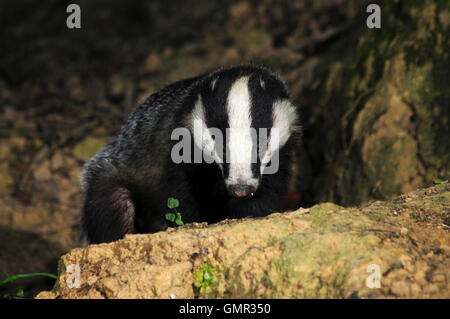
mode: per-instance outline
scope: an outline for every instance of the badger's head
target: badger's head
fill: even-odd
[[[256,67],[238,67],[220,71],[207,76],[202,83],[193,109],[188,118],[188,124],[196,146],[203,153],[202,160],[209,163],[215,162],[221,169],[225,184],[230,194],[239,198],[250,196],[257,191],[264,174],[272,174],[277,172],[279,163],[278,152],[286,144],[298,127],[297,122],[298,118],[296,108],[290,101],[287,88],[281,80],[267,69]]]

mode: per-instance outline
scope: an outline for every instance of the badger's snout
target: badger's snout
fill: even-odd
[[[256,192],[259,186],[260,182],[260,177],[254,177],[250,169],[247,171],[241,171],[239,174],[231,169],[229,174],[225,180],[225,184],[228,191],[233,197],[240,198],[245,198],[252,195]],[[234,166],[232,165],[229,167],[231,168]]]
[[[228,188],[228,189],[231,194],[232,195],[239,198],[244,198],[253,195],[253,194],[256,190],[257,189],[253,186],[249,185],[242,185],[238,184],[236,185],[230,185]]]

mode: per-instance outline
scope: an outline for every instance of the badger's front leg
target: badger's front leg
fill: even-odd
[[[168,227],[173,227],[175,224],[166,219],[166,214],[178,212],[181,216],[183,223],[189,223],[201,221],[198,204],[192,193],[192,185],[182,168],[173,165],[171,168],[165,170],[158,184],[158,189],[154,191],[151,197],[156,200],[151,202],[147,198],[143,198],[142,203],[147,207],[142,207],[141,211],[146,211],[148,215],[146,222],[145,220],[146,228],[142,231],[149,232],[154,232],[164,230]],[[178,200],[179,206],[171,209],[168,205],[169,197]]]

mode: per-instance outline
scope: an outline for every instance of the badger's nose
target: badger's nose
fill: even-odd
[[[239,198],[243,198],[253,194],[255,191],[255,187],[248,185],[244,185],[236,184],[238,185],[233,185],[229,186],[229,190],[232,195]]]

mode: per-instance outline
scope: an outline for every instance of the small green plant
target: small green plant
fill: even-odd
[[[441,179],[435,179],[434,182],[434,184],[440,184],[444,181]]]
[[[9,282],[16,280],[16,279],[25,278],[37,276],[44,276],[49,277],[53,279],[57,279],[58,278],[56,275],[47,273],[34,273],[22,274],[18,274],[11,276],[4,270],[1,271],[6,275],[7,278],[0,282],[0,286],[7,284]],[[18,297],[24,298],[24,293],[23,288],[16,293],[17,298]]]
[[[184,226],[184,224],[181,219],[181,215],[176,209],[178,206],[179,208],[179,201],[176,199],[171,197],[169,198],[168,199],[168,208],[173,209],[174,213],[166,213],[165,216],[166,219],[174,223],[179,226]]]
[[[36,276],[46,276],[55,279],[59,278],[56,275],[47,273],[31,273],[27,274],[19,274],[11,276],[7,275],[9,277],[0,282],[0,286],[1,286],[7,283],[20,278],[24,278]],[[6,271],[5,274],[7,274]]]
[[[195,285],[202,293],[205,292],[206,288],[212,286],[214,277],[213,275],[214,269],[215,268],[208,264],[205,264],[202,268],[198,269],[194,272],[195,281]]]

